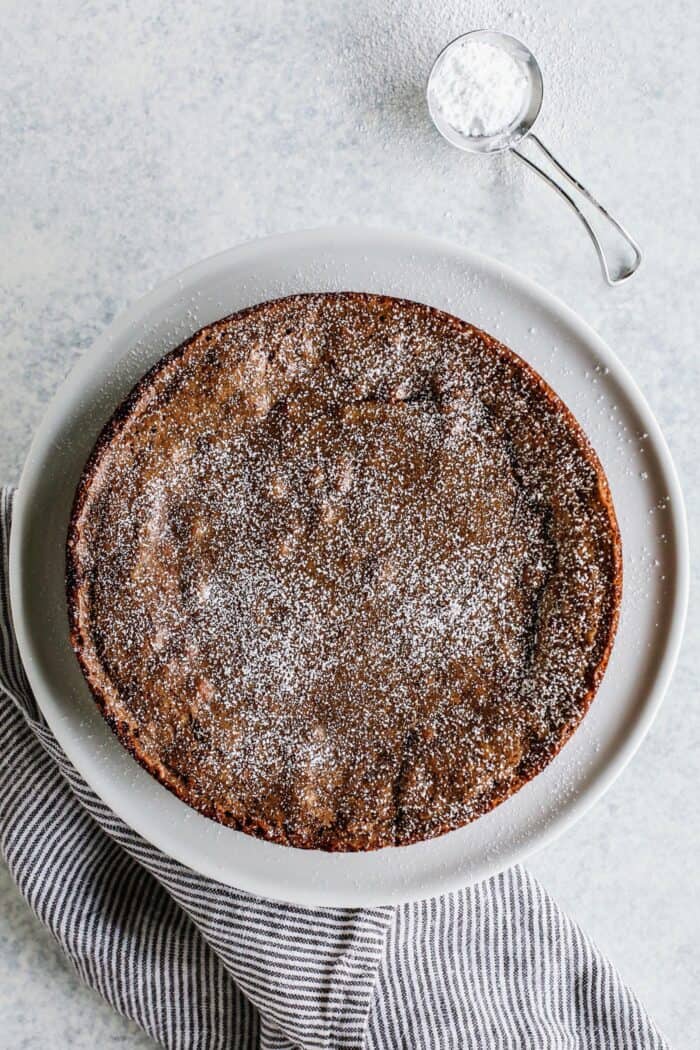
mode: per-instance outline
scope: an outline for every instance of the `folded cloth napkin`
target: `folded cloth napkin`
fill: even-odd
[[[33,700],[13,636],[7,578],[12,492],[5,488],[0,499],[0,849],[23,897],[55,938],[81,978],[165,1047],[180,1050],[292,1050],[296,1048],[475,1050],[527,1048],[663,1050],[667,1044],[609,962],[524,870],[516,867],[482,883],[442,897],[400,906],[366,909],[302,908],[259,899],[204,878],[162,854],[123,824],[87,786],[62,752]]]

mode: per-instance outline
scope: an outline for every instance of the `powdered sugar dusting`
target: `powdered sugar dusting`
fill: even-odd
[[[495,136],[507,131],[522,115],[529,92],[528,79],[515,58],[502,48],[468,36],[454,44],[443,54],[431,79],[431,90],[437,105],[447,123],[463,135],[470,137]]]
[[[428,308],[376,296],[296,296],[207,329],[141,389],[119,432],[97,457],[78,527],[79,577],[90,582],[80,613],[88,675],[114,714],[138,734],[138,748],[163,779],[221,820],[298,845],[357,849],[429,836],[468,820],[515,786],[578,719],[609,638],[614,599],[611,526],[594,463],[536,380],[479,334]]]

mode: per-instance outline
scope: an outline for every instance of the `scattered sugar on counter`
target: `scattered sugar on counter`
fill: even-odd
[[[435,74],[432,86],[435,100],[445,120],[458,132],[468,137],[481,137],[495,135],[511,126],[521,114],[528,89],[527,77],[515,59],[502,49],[481,41],[468,39],[447,51]]]

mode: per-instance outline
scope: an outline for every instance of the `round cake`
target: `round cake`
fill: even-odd
[[[603,674],[615,633],[621,589],[620,539],[606,479],[596,455],[570,412],[528,364],[483,331],[429,306],[389,297],[348,292],[299,295],[257,305],[204,328],[160,361],[138,384],[102,432],[77,488],[67,545],[67,594],[73,646],[102,713],[127,748],[159,781],[192,807],[226,825],[285,845],[328,850],[363,850],[424,840],[464,825],[514,793],[550,761],[585,715]]]

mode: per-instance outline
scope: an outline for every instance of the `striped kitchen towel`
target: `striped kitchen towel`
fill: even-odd
[[[258,899],[208,880],[163,855],[124,825],[85,784],[60,749],[34,703],[13,637],[7,582],[7,553],[11,513],[11,492],[4,489],[0,503],[0,847],[18,888],[41,922],[47,926],[82,979],[163,1046],[180,1050],[292,1050],[296,1048],[443,1050],[618,1048],[667,1048],[667,1044],[615,970],[524,870],[517,867],[478,885],[439,898],[400,906],[362,910],[306,909]]]

